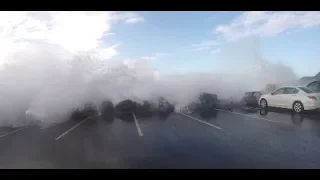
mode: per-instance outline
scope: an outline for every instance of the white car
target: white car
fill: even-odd
[[[259,101],[260,105],[262,108],[273,107],[277,107],[281,108],[292,109],[296,112],[299,113],[305,110],[312,110],[320,108],[320,93],[316,93],[316,92],[307,87],[292,87],[286,86],[288,87],[282,87],[277,89],[269,94],[265,94],[260,97]]]

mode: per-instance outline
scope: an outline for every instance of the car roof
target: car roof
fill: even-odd
[[[306,86],[310,85],[312,83],[316,82],[320,83],[320,80],[316,80],[309,82]]]
[[[305,86],[283,86],[276,89],[277,90],[281,88],[309,88]]]
[[[276,89],[285,88],[293,88],[304,87],[302,86],[283,86]]]

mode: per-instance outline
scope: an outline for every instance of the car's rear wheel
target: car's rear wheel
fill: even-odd
[[[304,107],[302,103],[300,102],[294,102],[293,105],[293,111],[297,113],[302,113],[304,111]]]
[[[268,107],[268,104],[266,100],[264,99],[263,98],[260,102],[260,106],[264,109]]]

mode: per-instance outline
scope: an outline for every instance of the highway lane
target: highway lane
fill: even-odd
[[[320,146],[320,127],[317,117],[295,116],[282,112],[274,111],[262,112],[258,109],[236,109],[231,112],[217,110],[201,113],[194,113],[186,115],[175,113],[160,116],[144,117],[136,116],[136,122],[132,114],[122,117],[113,118],[106,120],[99,117],[91,117],[84,121],[70,121],[50,127],[44,128],[35,125],[13,132],[18,129],[0,128],[0,135],[6,135],[0,138],[0,168],[320,168],[319,152]]]
[[[54,153],[57,146],[53,138],[56,134],[56,136],[77,123],[75,122],[69,121],[56,126],[51,128],[43,129],[37,125],[33,125],[25,128],[20,131],[16,132],[13,130],[8,133],[15,132],[11,134],[6,133],[4,137],[0,138],[0,167],[3,168],[54,168],[55,157]]]
[[[258,114],[242,114],[224,113],[218,113],[217,117],[209,118],[208,121],[212,121],[217,125],[224,128],[229,137],[234,140],[229,142],[240,142],[242,145],[233,147],[245,154],[250,153],[245,157],[258,161],[255,168],[319,168],[319,159],[317,155],[319,152],[319,128],[315,126],[313,127],[305,128],[302,126],[298,126],[290,121],[288,123],[284,123],[282,118],[268,118],[268,120],[275,120],[273,121],[267,121],[264,119],[260,119]],[[312,120],[306,118],[305,122]],[[237,143],[231,143],[232,145]]]

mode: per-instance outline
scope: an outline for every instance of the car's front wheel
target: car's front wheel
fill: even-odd
[[[261,99],[260,104],[261,108],[265,109],[266,108],[268,107],[268,104],[266,100],[265,99]]]
[[[304,107],[302,103],[300,102],[294,102],[293,107],[293,111],[297,113],[302,113],[304,111]]]

